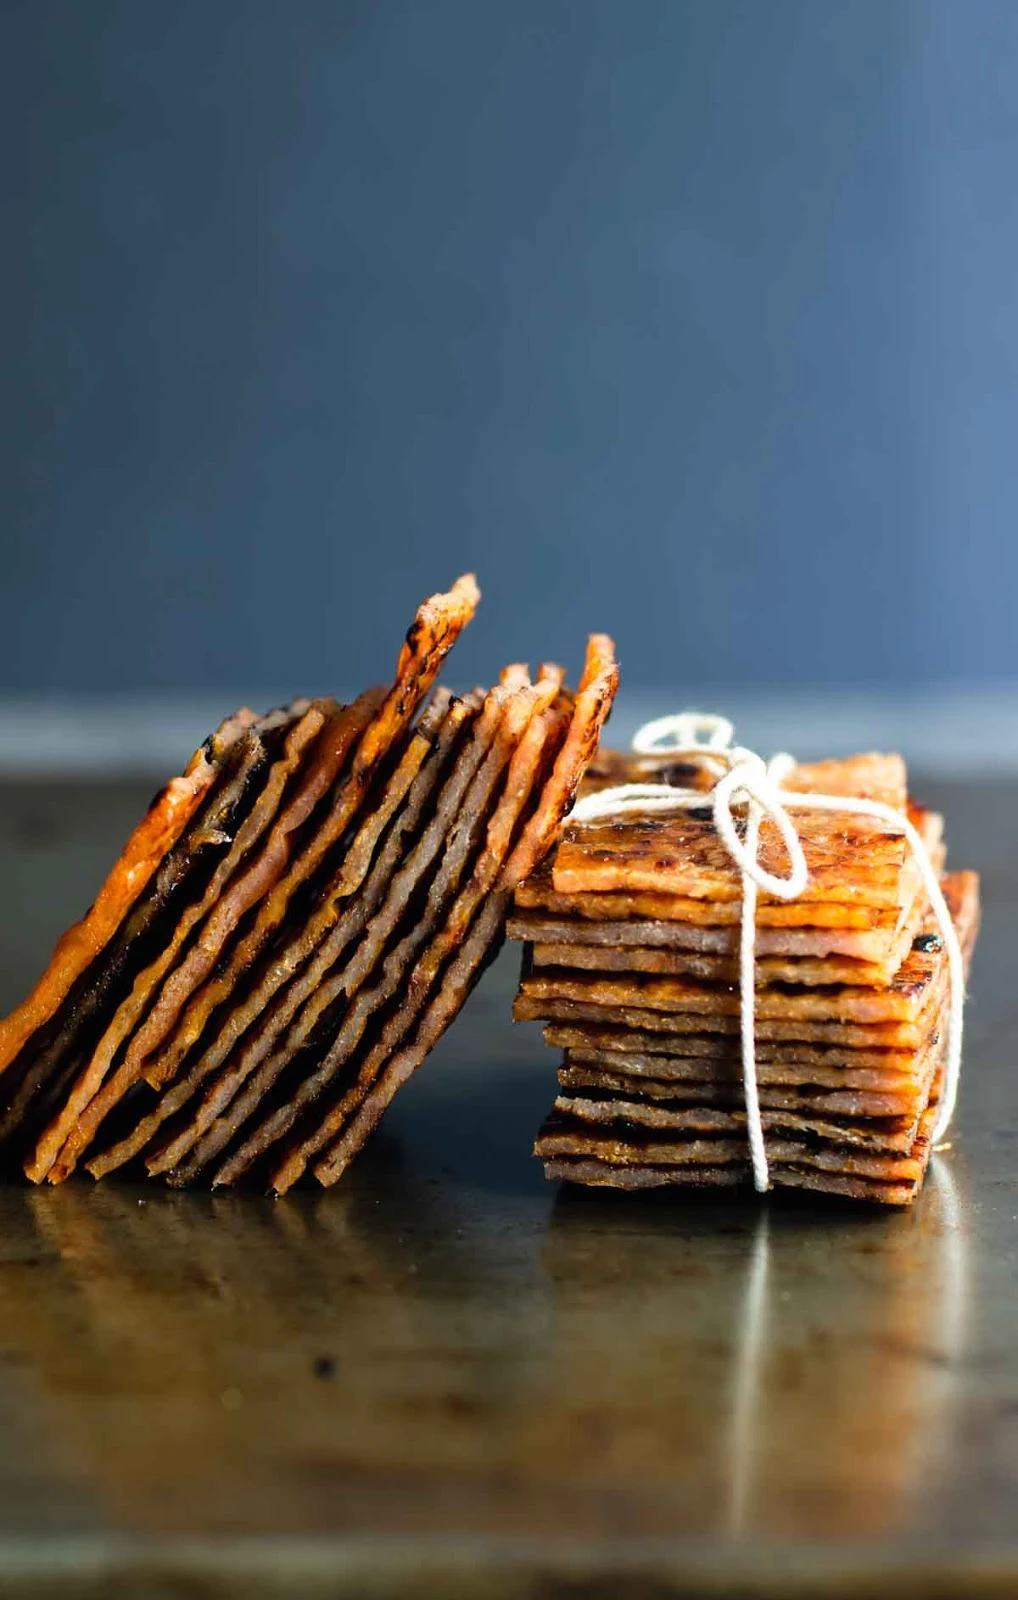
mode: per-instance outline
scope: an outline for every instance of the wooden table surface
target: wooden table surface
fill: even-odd
[[[953,861],[984,871],[986,919],[974,970],[961,1112],[952,1151],[940,1157],[915,1212],[892,1216],[799,1202],[565,1193],[545,1184],[529,1143],[554,1090],[554,1060],[536,1029],[509,1023],[516,953],[502,958],[343,1185],[273,1201],[254,1195],[207,1197],[81,1179],[58,1189],[0,1189],[0,1595],[87,1595],[539,1597],[709,1595],[1013,1595],[1018,1593],[1018,980],[1013,951],[1018,916],[1017,787],[925,787],[948,810]],[[22,786],[0,789],[0,1007],[22,994],[59,930],[86,902],[146,795],[133,786]]]

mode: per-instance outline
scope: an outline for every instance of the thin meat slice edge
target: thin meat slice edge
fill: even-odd
[[[435,877],[428,890],[426,905],[410,932],[386,955],[384,941],[398,934],[398,917],[389,916],[380,930],[384,938],[362,946],[350,967],[354,977],[341,980],[348,994],[359,990],[322,1064],[298,1085],[288,1104],[279,1107],[253,1129],[231,1161],[215,1175],[215,1182],[231,1181],[295,1123],[302,1110],[317,1098],[358,1046],[370,1019],[409,972],[412,984],[414,970],[427,955],[416,957],[468,868],[477,837],[494,802],[499,781],[540,698],[551,699],[559,686],[553,679],[546,686],[532,688],[528,681],[510,690],[503,682],[489,697],[498,725],[493,727],[485,759],[462,798]],[[223,1136],[242,1125],[234,1119],[228,1129],[225,1123],[215,1139],[205,1142],[200,1155],[204,1160],[225,1146]],[[245,1099],[244,1112],[251,1115],[270,1081],[267,1071]],[[276,1075],[285,1065],[282,1055],[269,1071]],[[379,970],[380,974],[368,989],[360,986]]]
[[[209,852],[228,852],[239,822],[250,809],[269,756],[268,746],[307,709],[307,702],[297,702],[252,722],[226,752],[214,784],[137,899],[91,969],[72,994],[64,1024],[54,1034],[59,1012],[44,1043],[35,1038],[31,1056],[0,1116],[0,1142],[8,1143],[14,1134],[37,1138],[46,1124],[41,1115],[55,1112],[54,1073],[65,1086],[86,1069],[90,1056],[100,1047],[101,1037],[85,1043],[113,1001],[111,997],[137,963],[141,949],[150,948],[171,904],[189,892],[192,870],[202,874]],[[70,1058],[77,1060],[76,1074],[67,1073]]]
[[[331,702],[312,703],[286,732],[280,755],[269,765],[267,777],[227,854],[218,864],[201,898],[185,908],[161,954],[139,974],[92,1055],[64,1109],[44,1136],[50,1141],[44,1154],[42,1141],[37,1148],[31,1177],[38,1173],[54,1183],[66,1180],[107,1116],[140,1076],[140,1063],[145,1051],[143,1023],[134,1031],[150,999],[160,991],[179,994],[182,984],[197,982],[193,957],[202,940],[175,966],[188,935],[204,922],[209,929],[238,880],[237,873],[268,829],[275,827],[285,789],[306,759],[313,767],[319,740],[344,719],[344,710]],[[43,1166],[62,1132],[64,1139],[47,1170]],[[126,1044],[125,1056],[110,1076],[117,1053]]]
[[[462,947],[481,907],[487,904],[510,852],[518,822],[532,796],[548,743],[563,731],[564,713],[547,708],[556,690],[552,689],[536,707],[518,742],[510,763],[504,789],[488,823],[484,840],[469,878],[450,908],[443,924],[437,928],[412,964],[407,963],[408,979],[399,1008],[383,1025],[379,1039],[358,1065],[354,1084],[286,1156],[272,1175],[273,1187],[280,1193],[301,1175],[311,1157],[331,1139],[368,1096],[372,1084],[419,1017],[446,961]],[[496,919],[486,941],[489,945],[501,935],[502,921]],[[232,1177],[232,1165],[216,1174],[219,1181]],[[500,919],[505,914],[505,896],[496,897]],[[459,1004],[465,999],[471,983],[462,993]],[[478,953],[479,962],[487,951]]]
[[[85,916],[60,936],[46,969],[28,996],[0,1024],[0,1074],[8,1068],[31,1038],[55,1013],[77,980],[101,952],[215,782],[223,756],[257,716],[246,707],[224,721],[212,736],[195,752],[183,774],[166,784],[136,827]]]
[[[361,809],[380,764],[410,724],[434,684],[445,657],[473,613],[479,595],[472,575],[465,575],[445,594],[432,596],[419,609],[399,656],[395,679],[376,715],[370,720],[353,755],[349,771],[331,797],[329,811],[286,872],[262,901],[252,926],[233,947],[224,966],[189,1003],[170,1037],[161,1047],[157,1058],[146,1065],[145,1078],[157,1090],[175,1078],[186,1055],[197,1043],[215,1009],[230,996],[237,982],[276,935],[295,892],[319,870]]]
[[[277,1006],[265,1014],[278,991],[293,978],[314,955],[328,946],[342,948],[346,938],[353,937],[356,911],[370,915],[371,891],[366,887],[365,896],[355,895],[366,875],[369,884],[388,868],[380,862],[372,864],[372,851],[393,817],[399,817],[405,797],[430,786],[428,757],[436,740],[454,738],[468,709],[462,702],[450,706],[451,696],[442,690],[428,709],[387,785],[383,799],[364,821],[317,908],[299,935],[271,957],[256,988],[226,1015],[212,1039],[203,1041],[198,1057],[162,1092],[153,1107],[122,1140],[85,1163],[92,1176],[99,1179],[139,1155],[167,1120],[177,1115],[221,1067],[241,1079],[252,1061],[268,1050],[276,1034]],[[400,857],[400,834],[397,826],[382,851],[387,863]],[[260,1022],[254,1038],[235,1054],[256,1022]],[[339,907],[350,901],[341,916]],[[218,1078],[214,1090],[221,1092]]]
[[[594,634],[588,641],[585,665],[566,737],[530,817],[500,874],[496,890],[485,903],[464,944],[450,964],[412,1042],[392,1057],[344,1130],[326,1147],[312,1169],[324,1187],[336,1183],[375,1127],[398,1089],[412,1076],[458,1013],[496,946],[516,889],[549,850],[598,746],[600,734],[611,709],[619,677],[613,642],[606,634]],[[278,1193],[291,1178],[287,1165],[273,1174],[273,1185]]]
[[[519,690],[502,684],[490,691],[454,766],[444,776],[432,815],[388,885],[382,905],[369,919],[350,958],[326,971],[317,963],[311,990],[303,995],[301,1008],[282,1041],[241,1088],[236,1101],[206,1128],[206,1116],[160,1147],[146,1162],[151,1173],[174,1170],[169,1181],[181,1185],[193,1181],[203,1166],[233,1138],[248,1117],[255,1114],[262,1099],[338,1007],[342,1008],[339,1029],[324,1057],[298,1087],[297,1096],[315,1093],[336,1069],[341,1050],[353,1050],[375,1008],[375,988],[366,988],[411,900],[427,886],[427,903],[418,925],[423,923],[462,866],[460,855],[471,830],[483,821],[483,808],[504,762],[503,723],[508,705]],[[177,1166],[200,1132],[200,1141],[185,1164]],[[436,859],[445,851],[441,866],[435,870]]]

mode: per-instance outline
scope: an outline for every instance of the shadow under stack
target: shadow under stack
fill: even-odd
[[[584,793],[617,783],[660,782],[706,790],[704,808],[568,825],[556,850],[517,891],[508,934],[526,944],[515,1019],[543,1020],[546,1043],[562,1051],[557,1098],[534,1146],[550,1179],[621,1188],[738,1185],[752,1183],[740,1053],[739,952],[742,879],[715,831],[707,792],[714,780],[700,763],[603,752],[588,774]],[[919,872],[903,838],[876,819],[803,810],[792,813],[810,871],[806,891],[791,903],[760,893],[757,907],[755,1008],[757,1080],[771,1184],[901,1206],[915,1199],[929,1163],[947,1040],[948,960]],[[783,782],[786,789],[881,801],[911,818],[938,873],[945,858],[942,818],[908,799],[905,766],[899,755],[869,755],[797,766]],[[951,872],[940,879],[968,968],[979,919],[978,879],[972,872]],[[761,827],[759,860],[780,876],[788,869],[777,829],[766,819]]]

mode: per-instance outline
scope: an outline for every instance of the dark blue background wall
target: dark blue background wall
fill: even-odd
[[[898,682],[1018,674],[1014,621],[1018,366],[1018,6],[1007,0],[43,0],[4,0],[0,43],[3,176],[0,689],[349,684],[384,673],[415,599],[471,565],[487,591],[482,616],[459,651],[457,677],[488,674],[510,654],[577,656],[588,625],[615,630],[629,682]]]

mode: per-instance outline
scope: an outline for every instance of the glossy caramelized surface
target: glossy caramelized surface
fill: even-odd
[[[633,812],[618,820],[605,818],[567,828],[551,866],[553,888],[559,894],[594,891],[669,894],[720,901],[741,899],[741,877],[715,829],[709,807],[670,814]],[[798,903],[830,901],[881,908],[899,905],[901,868],[906,854],[901,834],[889,833],[880,819],[805,810],[796,814],[796,825],[809,869],[809,882]],[[905,814],[907,807],[905,767],[898,755],[869,754],[794,767],[783,783],[784,789],[877,801]],[[648,760],[606,751],[585,789],[596,792],[606,777],[625,782],[646,780]],[[766,818],[760,830],[759,859],[769,872],[785,875],[788,861],[778,829]],[[663,775],[674,770],[674,764],[658,764]],[[687,787],[712,780],[698,775]]]

